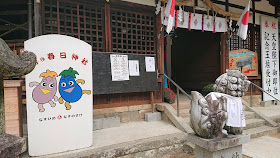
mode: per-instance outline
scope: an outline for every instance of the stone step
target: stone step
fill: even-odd
[[[186,102],[179,102],[179,109],[190,109],[191,105],[190,107],[190,103]],[[175,109],[177,109],[177,103],[176,102],[172,104],[172,107]]]
[[[270,117],[271,119],[277,123],[280,123],[280,115],[278,115]]]
[[[277,133],[279,129],[278,127],[272,127],[264,125],[265,126],[262,126],[258,127],[245,130],[243,130],[244,135],[245,134],[249,134],[251,138],[251,139],[259,137],[264,135]]]
[[[254,128],[262,126],[266,125],[265,124],[265,120],[259,119],[249,119],[247,120],[246,121],[246,127],[243,128],[243,130],[248,130],[246,129]]]
[[[245,118],[246,120],[256,118],[255,113],[253,112],[248,111],[244,111],[245,115]]]
[[[184,118],[191,116],[190,115],[189,110],[191,109],[180,109],[180,116]]]

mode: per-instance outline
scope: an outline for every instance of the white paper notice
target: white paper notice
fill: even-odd
[[[147,72],[155,72],[155,58],[153,57],[145,57],[146,71]]]
[[[128,62],[128,56],[126,55],[119,55],[111,54],[110,57],[111,65],[112,81],[120,81],[129,80]]]
[[[139,61],[137,60],[129,60],[129,72],[130,76],[140,76],[139,69]]]

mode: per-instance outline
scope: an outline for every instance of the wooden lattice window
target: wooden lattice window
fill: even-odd
[[[237,30],[236,32],[232,32],[230,40],[230,50],[245,49],[250,49],[250,39],[251,41],[250,34],[250,30],[248,30],[247,40],[246,38],[246,40],[242,40],[237,34]]]
[[[153,14],[130,11],[112,8],[111,11],[111,17],[112,39],[112,52],[125,53],[149,54],[155,54],[155,15]]]
[[[256,26],[254,29],[252,25],[250,25],[248,29],[247,35],[247,39],[245,40],[243,40],[237,35],[237,28],[235,28],[236,30],[235,32],[232,32],[230,39],[230,45],[229,43],[230,48],[230,52],[232,50],[242,49],[246,49],[254,51],[260,54],[260,45],[259,47],[260,41],[260,31],[259,26]],[[253,39],[253,34],[255,34],[255,36]],[[256,48],[253,48],[254,47]]]
[[[92,45],[94,51],[104,51],[105,44],[104,21],[104,7],[96,5],[85,4],[81,3],[60,1],[54,0],[45,0],[43,10],[44,8],[44,34],[49,34],[56,33],[60,34],[67,35],[78,38]]]

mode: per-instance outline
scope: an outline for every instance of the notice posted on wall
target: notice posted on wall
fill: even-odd
[[[122,81],[129,80],[129,76],[128,61],[128,56],[126,55],[122,55],[112,54],[110,55],[111,67],[112,81]]]
[[[130,76],[140,76],[139,67],[139,61],[137,60],[129,60],[129,72]]]
[[[155,58],[153,57],[145,57],[146,71],[147,72],[155,72]]]

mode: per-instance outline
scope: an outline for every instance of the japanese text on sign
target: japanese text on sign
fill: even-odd
[[[116,55],[112,54],[110,55],[111,67],[112,81],[120,81],[129,80],[129,76],[128,63],[128,56],[126,55]]]
[[[263,89],[265,90],[272,95],[278,98],[279,99],[280,98],[279,91],[279,58],[278,51],[279,53],[278,42],[279,44],[278,37],[278,20],[275,18],[263,16],[261,18],[261,30],[262,58],[262,81]],[[273,98],[268,95],[264,93],[263,96],[263,100],[266,101],[270,100],[274,100]]]

